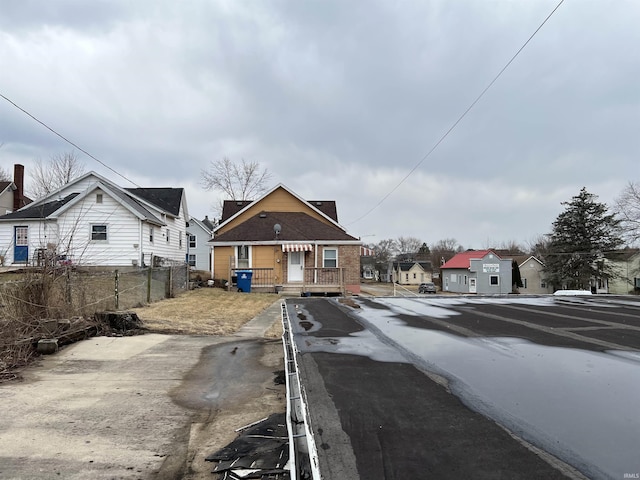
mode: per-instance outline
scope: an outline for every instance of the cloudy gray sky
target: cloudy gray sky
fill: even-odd
[[[610,206],[629,181],[639,181],[640,71],[640,3],[635,0],[566,0],[469,114],[427,158],[423,158],[551,12],[559,0],[290,1],[136,0],[26,0],[3,3],[0,18],[0,92],[126,177],[143,186],[185,186],[191,216],[212,216],[220,195],[200,188],[200,172],[211,161],[226,157],[258,162],[272,173],[272,185],[283,183],[305,199],[336,199],[340,223],[368,243],[409,235],[431,244],[443,238],[454,238],[466,248],[482,248],[516,240],[523,244],[548,231],[563,205],[584,186]],[[15,163],[25,164],[27,175],[34,160],[73,150],[70,146],[0,98],[0,163],[6,171]],[[87,170],[94,170],[123,186],[133,186],[81,153]],[[399,182],[425,159],[397,189]]]

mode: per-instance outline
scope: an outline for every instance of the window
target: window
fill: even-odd
[[[96,203],[98,204],[102,204],[103,202],[103,194],[101,193],[97,193],[96,196]]]
[[[540,284],[541,288],[545,289],[543,288],[547,288],[546,282],[545,281],[540,281],[542,282]]]
[[[499,276],[497,275],[491,275],[490,278],[490,284],[491,286],[495,286],[499,285]]]
[[[416,273],[413,273],[413,279],[414,279],[418,278],[416,277]]]
[[[323,268],[337,268],[337,249],[325,248],[323,251]]]
[[[169,243],[170,243],[170,231],[167,227],[166,234],[166,242]]]
[[[408,281],[409,277],[408,279],[409,275],[407,274],[405,274],[405,280]]]
[[[464,275],[464,285],[467,285],[468,277],[467,275]]]
[[[154,227],[150,226],[149,229],[149,239],[150,243],[153,243],[154,239]]]
[[[182,249],[183,243],[182,237],[183,236],[179,235],[179,248]]]
[[[189,234],[189,248],[196,248],[197,246],[196,240],[196,236],[194,235]]]
[[[237,268],[249,268],[250,264],[249,245],[242,245],[237,247]]]
[[[189,266],[194,267],[196,266],[196,255],[194,254],[189,254],[188,257],[188,262]]]
[[[525,278],[522,279],[523,284],[523,288],[526,289],[527,289],[527,279]]]
[[[106,241],[107,239],[107,225],[91,225],[91,240],[94,241]]]

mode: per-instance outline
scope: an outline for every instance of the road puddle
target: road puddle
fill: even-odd
[[[454,302],[473,303],[471,299],[453,300],[448,299],[423,301],[387,298],[381,301],[389,309],[363,307],[359,314],[368,330],[329,342],[325,338],[310,349],[367,356],[380,361],[404,361],[447,378],[452,392],[471,408],[491,418],[531,443],[551,453],[577,468],[590,478],[625,478],[624,474],[640,473],[640,414],[640,355],[636,352],[613,351],[605,353],[539,345],[519,338],[465,338],[438,331],[410,327],[396,317],[398,313],[430,316],[442,319],[455,316],[457,312],[446,308]],[[554,299],[527,299],[537,304],[547,304]]]

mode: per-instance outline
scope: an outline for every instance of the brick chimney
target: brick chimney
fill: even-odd
[[[17,210],[25,205],[24,196],[24,166],[19,164],[14,164],[14,184],[16,185],[16,189],[14,193],[13,211]]]

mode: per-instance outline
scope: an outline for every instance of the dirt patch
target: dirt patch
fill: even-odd
[[[246,323],[276,301],[279,297],[275,294],[248,293],[229,292],[218,288],[199,288],[181,294],[177,297],[160,301],[144,307],[132,309],[144,323],[145,327],[154,332],[161,333],[201,335],[232,335]],[[269,336],[278,337],[277,332],[270,331]]]

